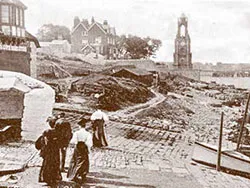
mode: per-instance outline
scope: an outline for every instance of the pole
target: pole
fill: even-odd
[[[222,111],[221,118],[220,131],[219,138],[219,142],[217,154],[217,163],[216,170],[219,171],[220,171],[221,157],[222,140],[223,126],[223,120],[224,114]]]
[[[246,106],[244,115],[242,123],[240,129],[239,138],[238,136],[237,146],[236,150],[239,151],[239,149],[241,142],[243,132],[244,124],[246,120],[248,109],[250,98],[250,92],[249,94]]]

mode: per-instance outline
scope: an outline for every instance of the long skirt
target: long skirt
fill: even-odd
[[[67,175],[68,179],[71,181],[81,182],[85,180],[86,176],[89,171],[89,162],[88,149],[85,143],[83,142],[78,142],[74,150],[73,155],[70,162],[69,169]]]
[[[104,121],[102,120],[95,120],[93,126],[93,146],[95,147],[99,147],[108,146],[105,135],[104,126]]]
[[[62,179],[60,169],[60,161],[59,150],[50,150],[50,152],[47,152],[43,157],[43,161],[42,166],[40,170],[39,177],[39,182],[45,182],[49,184],[53,184],[57,181]]]

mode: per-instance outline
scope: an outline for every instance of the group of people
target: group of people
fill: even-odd
[[[82,183],[86,180],[86,176],[89,171],[89,154],[92,147],[103,147],[108,145],[105,135],[104,128],[105,123],[108,119],[107,115],[100,110],[98,110],[92,114],[90,119],[85,117],[81,118],[78,124],[80,127],[78,131],[72,133],[71,124],[65,119],[65,115],[63,112],[56,117],[52,117],[48,118],[48,122],[50,126],[49,130],[44,131],[42,135],[38,138],[34,146],[40,151],[40,155],[43,159],[43,160],[39,175],[39,182],[44,182],[51,186],[56,185],[58,181],[62,180],[61,172],[65,172],[65,163],[67,147],[72,144],[74,147],[74,151],[70,161],[69,168],[67,173],[67,177],[69,181],[73,181],[78,183]],[[91,121],[92,129],[92,134],[85,129],[86,125]]]

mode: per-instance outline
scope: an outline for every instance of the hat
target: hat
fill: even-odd
[[[81,119],[78,123],[81,127],[83,125],[84,126],[88,121],[89,123],[89,118],[84,117],[82,118]]]

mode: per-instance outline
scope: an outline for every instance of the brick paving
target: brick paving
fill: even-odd
[[[94,149],[90,155],[91,171],[94,173],[101,170],[105,172],[109,171],[112,173],[119,171],[124,173],[128,171],[132,171],[136,174],[137,171],[151,172],[155,176],[158,174],[165,173],[168,178],[164,179],[162,176],[162,185],[157,184],[157,187],[164,187],[163,185],[167,185],[170,187],[186,186],[177,182],[181,180],[187,182],[191,181],[190,185],[199,185],[199,187],[250,187],[250,180],[241,177],[235,176],[220,172],[216,172],[214,169],[200,165],[191,165],[191,158],[193,145],[189,142],[189,136],[184,134],[174,133],[143,127],[114,122],[110,122],[106,129],[108,134],[109,146],[108,148],[100,149]],[[1,147],[1,156],[6,160],[23,162],[29,158],[36,151],[34,147],[31,143],[21,142],[19,144],[5,145],[8,146],[6,150]],[[94,180],[95,178],[90,175],[87,185],[95,187],[96,186],[104,185],[108,187],[116,187],[116,185],[112,185],[103,180],[96,182]],[[157,183],[152,183],[146,186],[146,184],[137,184],[138,180],[133,179],[133,183],[129,183],[133,186],[129,186],[127,178],[125,179],[121,185],[133,187],[146,187],[155,186]],[[29,162],[29,169],[34,168],[39,171],[38,167],[41,165],[41,159],[37,153],[36,156]],[[67,163],[68,164],[73,148],[68,148]],[[169,144],[172,142],[170,138],[175,138],[175,143]],[[172,175],[172,179],[168,177]],[[23,174],[25,175],[27,169]]]

